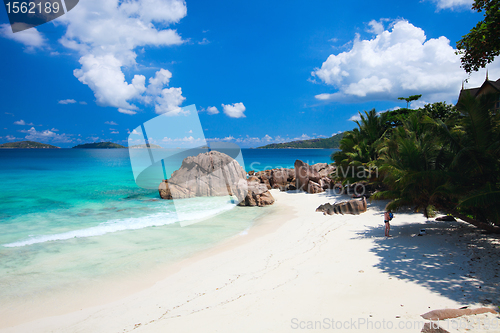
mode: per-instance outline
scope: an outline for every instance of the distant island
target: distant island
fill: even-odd
[[[82,149],[107,148],[105,149],[114,148],[126,148],[126,147],[115,143],[109,142],[97,142],[99,143],[93,142],[95,143],[91,143],[81,144],[73,147],[71,148]]]
[[[329,138],[321,139],[320,138],[307,140],[302,140],[294,141],[286,143],[277,143],[269,144],[265,146],[259,147],[257,148],[266,149],[275,149],[298,148],[312,148],[335,149],[339,148],[340,141],[345,133],[339,133]]]
[[[55,146],[48,144],[41,143],[32,141],[22,141],[18,142],[14,142],[10,143],[0,144],[0,148],[13,149],[59,149],[60,147]]]

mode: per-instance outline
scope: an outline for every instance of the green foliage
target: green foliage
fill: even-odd
[[[379,168],[377,173],[370,172],[364,180],[381,185],[386,189],[374,194],[374,199],[390,199],[387,209],[396,210],[405,207],[410,207],[430,217],[437,210],[469,217],[471,223],[489,230],[495,225],[500,226],[500,148],[500,113],[493,111],[494,103],[497,99],[497,94],[479,96],[479,98],[464,95],[456,107],[442,103],[429,104],[418,110],[401,109],[384,113],[378,116],[374,109],[364,114],[354,130],[346,132],[340,144],[340,151],[332,155],[338,170],[339,180],[346,182],[362,180],[349,173],[342,174],[342,170],[353,167],[373,170],[374,165]]]
[[[405,100],[407,103],[407,107],[408,109],[408,104],[412,101],[418,100],[422,95],[421,94],[419,95],[412,95],[406,98],[404,97],[399,97],[398,100]]]
[[[372,178],[371,172],[374,165],[373,163],[378,157],[377,147],[387,129],[386,128],[383,118],[379,117],[374,109],[363,114],[359,113],[360,120],[355,122],[358,127],[352,131],[346,133],[340,142],[340,151],[335,153],[331,156],[339,170],[340,180],[347,181],[355,181],[367,178]]]
[[[475,0],[471,8],[479,12],[484,12],[484,19],[471,29],[470,32],[457,42],[457,53],[462,55],[461,61],[462,66],[469,75],[471,72],[476,71],[480,68],[484,68],[487,64],[492,62],[496,56],[500,55],[500,4],[498,0]]]
[[[82,148],[86,149],[93,148],[127,148],[123,146],[115,143],[109,142],[100,142],[98,143],[90,143],[78,145],[72,148]]]
[[[258,148],[270,149],[287,148],[321,148],[328,149],[332,148],[339,149],[340,142],[343,137],[344,133],[339,133],[329,138],[321,139],[315,139],[294,141],[286,143],[279,143],[271,144],[264,146]]]
[[[19,142],[15,142],[2,144],[1,143],[0,148],[11,148],[24,149],[28,149],[37,148],[35,149],[46,148],[54,149],[59,148],[59,147],[48,144],[41,143],[32,141],[21,141]]]

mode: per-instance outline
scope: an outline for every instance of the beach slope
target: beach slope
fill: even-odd
[[[425,321],[419,315],[435,309],[488,305],[498,302],[498,250],[494,240],[477,237],[477,231],[460,222],[428,222],[421,214],[397,213],[392,223],[391,238],[384,238],[383,221],[383,208],[386,202],[369,202],[367,212],[360,215],[323,215],[314,211],[321,204],[344,199],[329,192],[316,194],[271,191],[276,200],[274,212],[256,223],[250,230],[210,250],[182,262],[168,275],[151,287],[113,302],[82,309],[78,311],[45,318],[4,329],[0,332],[261,332],[331,331],[333,327],[338,331],[372,332],[376,330],[400,332],[420,332]],[[483,257],[471,262],[471,256],[479,256],[486,243],[493,259]],[[418,236],[420,229],[426,229],[426,235]],[[495,315],[483,315],[488,319]]]

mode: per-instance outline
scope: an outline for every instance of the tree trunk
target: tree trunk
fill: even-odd
[[[494,233],[499,233],[500,235],[500,227],[488,224],[468,217],[455,211],[451,211],[450,213],[454,216],[479,228]]]

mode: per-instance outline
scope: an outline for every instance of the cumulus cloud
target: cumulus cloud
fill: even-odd
[[[106,121],[105,124],[112,125],[116,125],[114,126],[119,125],[113,121]]]
[[[24,137],[28,140],[33,141],[38,141],[42,140],[46,141],[59,142],[65,143],[72,142],[71,138],[66,134],[57,134],[50,130],[38,131],[33,127],[32,127],[28,130],[21,130],[20,132],[28,134]]]
[[[165,137],[161,140],[164,142],[171,142],[186,143],[201,142],[205,140],[201,138],[195,138],[192,136],[188,136],[190,137],[178,138],[174,138],[174,139],[167,137]]]
[[[361,102],[373,100],[397,100],[398,97],[416,94],[422,94],[429,102],[442,101],[453,102],[458,96],[462,81],[468,77],[460,66],[460,57],[455,54],[455,49],[450,45],[450,41],[444,36],[434,39],[427,39],[424,31],[405,20],[394,21],[387,30],[380,29],[383,21],[376,22],[372,21],[369,25],[376,36],[369,40],[360,40],[359,35],[355,38],[351,50],[337,54],[330,55],[320,68],[315,69],[311,74],[324,83],[337,89],[335,93],[323,93],[315,96],[319,100],[329,100],[347,102]],[[469,83],[480,85],[484,80],[484,72],[473,74],[470,79]],[[489,66],[490,74],[494,71],[500,72],[500,63],[496,61]]]
[[[473,0],[433,0],[433,2],[435,2],[438,9],[448,9],[467,8],[471,9],[473,2]]]
[[[155,108],[155,112],[158,114],[164,114],[169,116],[173,116],[185,113],[180,106],[185,99],[186,98],[182,96],[182,92],[181,88],[169,88],[162,90],[160,96],[157,96],[155,100],[156,103]]]
[[[198,111],[201,112],[207,112],[207,114],[212,115],[218,114],[220,113],[218,109],[214,106],[213,106],[206,108],[207,109],[202,108]]]
[[[74,70],[74,76],[91,88],[99,105],[117,107],[121,113],[132,114],[132,110],[138,110],[136,103],[153,104],[157,113],[179,113],[177,108],[184,99],[180,94],[180,88],[166,88],[172,75],[168,70],[161,69],[146,83],[146,77],[138,72],[128,82],[122,69],[137,69],[135,48],[147,46],[165,46],[178,45],[184,42],[176,30],[164,28],[170,24],[176,23],[186,15],[187,9],[184,0],[145,0],[141,1],[95,0],[89,0],[79,3],[78,10],[70,11],[57,21],[67,26],[66,34],[60,39],[60,43],[66,47],[79,52],[81,68]]]
[[[138,112],[130,110],[121,108],[118,108],[118,112],[125,114],[132,115],[134,115]]]
[[[373,20],[368,23],[369,27],[367,30],[369,32],[377,35],[381,33],[385,30],[384,27],[383,23],[375,20]]]
[[[17,125],[23,125],[34,126],[34,124],[32,123],[27,123],[23,120],[22,119],[18,121],[15,121],[14,124]]]
[[[72,104],[76,103],[76,100],[72,99],[64,99],[66,100],[61,100],[57,102],[60,104],[64,104],[64,105],[68,104]]]
[[[46,42],[42,35],[36,28],[32,28],[22,31],[15,33],[13,33],[11,28],[9,24],[0,24],[0,36],[13,40],[22,44],[26,47],[25,49],[27,52],[31,52],[38,48],[43,48]]]
[[[223,110],[226,115],[232,118],[241,118],[246,117],[244,114],[246,108],[243,103],[239,102],[241,103],[227,104],[229,105],[222,104]]]

